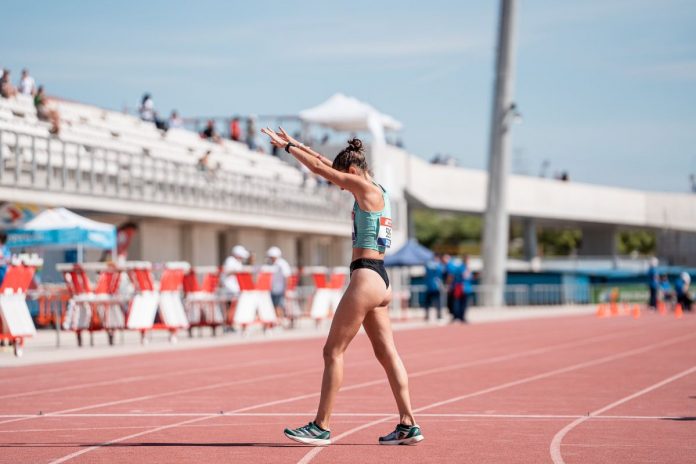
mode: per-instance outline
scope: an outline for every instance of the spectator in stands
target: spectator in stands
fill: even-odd
[[[5,275],[9,264],[11,259],[11,253],[9,249],[6,244],[7,240],[7,236],[5,232],[0,232],[0,284],[2,284]]]
[[[256,128],[255,116],[250,116],[247,121],[247,127],[246,142],[249,149],[253,151],[256,147]]]
[[[230,136],[231,140],[235,141],[240,142],[242,137],[241,130],[240,120],[239,117],[234,117],[231,122],[230,125]]]
[[[290,328],[294,327],[294,316],[287,311],[287,307],[285,303],[285,294],[287,286],[287,281],[292,273],[291,268],[287,261],[282,256],[281,250],[276,246],[272,246],[267,251],[267,255],[268,261],[274,268],[271,287],[271,296],[276,313],[279,318],[285,317],[289,320]]]
[[[658,260],[653,256],[650,260],[649,267],[647,273],[647,277],[649,290],[650,294],[649,298],[648,307],[650,309],[656,309],[657,303],[657,294],[659,287],[659,278],[657,270]]]
[[[45,94],[43,86],[39,86],[38,90],[34,97],[34,105],[36,109],[38,120],[50,122],[52,126],[49,132],[52,134],[58,134],[60,131],[60,117],[57,110],[48,108],[48,99]]]
[[[22,72],[18,87],[19,93],[29,96],[34,96],[37,92],[35,81],[33,77],[29,75],[28,69],[24,68]]]
[[[235,245],[231,251],[231,255],[226,258],[223,265],[223,273],[222,282],[225,289],[232,299],[236,298],[239,294],[240,290],[237,278],[236,273],[240,271],[250,256],[249,252],[243,245]]]
[[[172,111],[169,118],[168,125],[169,128],[182,128],[184,124],[183,119],[181,118],[176,110],[172,110]]]
[[[197,169],[207,176],[209,180],[212,179],[219,168],[219,163],[214,163],[211,161],[212,151],[208,150],[199,159],[197,163]]]
[[[207,121],[206,127],[200,134],[201,138],[220,144],[222,143],[222,140],[215,128],[215,124],[212,119]]]
[[[16,88],[12,84],[10,78],[10,69],[4,69],[2,76],[0,79],[0,95],[5,98],[11,98],[16,96],[17,92]]]
[[[441,296],[443,292],[443,282],[444,266],[442,262],[442,257],[437,253],[433,258],[426,263],[425,283],[426,289],[424,301],[425,321],[429,320],[430,308],[435,306],[438,320],[442,318],[441,309],[442,311],[442,300]]]
[[[693,302],[693,299],[689,291],[690,282],[691,278],[690,274],[686,272],[682,272],[675,282],[675,287],[676,299],[677,303],[681,305],[683,310],[687,311],[691,311]]]
[[[142,98],[141,103],[139,110],[140,115],[142,120],[149,122],[153,122],[159,130],[167,131],[168,127],[167,122],[159,118],[157,113],[154,108],[154,101],[149,93],[145,93]]]

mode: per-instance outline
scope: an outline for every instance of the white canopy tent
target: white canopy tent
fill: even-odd
[[[383,144],[385,140],[385,131],[402,129],[402,124],[391,116],[383,114],[370,105],[355,98],[347,96],[341,93],[336,93],[324,102],[314,107],[301,111],[298,115],[303,122],[318,124],[339,131],[350,132],[367,131],[371,133],[374,144]]]

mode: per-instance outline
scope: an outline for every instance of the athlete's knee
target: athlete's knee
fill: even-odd
[[[333,345],[325,344],[322,350],[324,362],[329,363],[334,362],[342,358],[344,350],[337,346]]]

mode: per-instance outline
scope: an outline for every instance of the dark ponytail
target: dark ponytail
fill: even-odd
[[[365,157],[363,144],[361,140],[354,137],[348,141],[348,146],[341,151],[335,158],[332,165],[334,169],[344,172],[348,171],[350,166],[354,166],[365,172],[368,172],[367,162]]]

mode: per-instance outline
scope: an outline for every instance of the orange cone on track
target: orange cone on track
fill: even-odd
[[[603,318],[607,316],[606,308],[604,304],[599,304],[597,309],[596,316],[598,318]]]
[[[658,312],[661,316],[665,316],[667,312],[666,308],[666,304],[663,302],[659,302],[658,305]]]
[[[683,314],[683,312],[681,304],[676,304],[674,312],[675,314],[675,318],[680,319],[682,318]]]
[[[618,316],[619,314],[619,310],[618,305],[616,302],[612,302],[610,305],[611,316]]]
[[[640,306],[637,303],[635,306],[634,304],[632,315],[634,319],[636,319],[640,318],[641,314]]]

